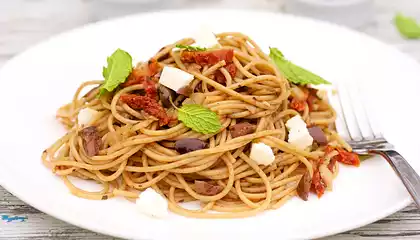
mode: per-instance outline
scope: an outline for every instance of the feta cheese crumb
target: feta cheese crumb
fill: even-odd
[[[100,113],[100,112],[90,108],[84,108],[79,111],[78,118],[78,124],[81,126],[86,126],[91,124],[96,120]]]
[[[275,159],[275,157],[271,147],[263,143],[253,143],[251,149],[250,158],[258,164],[260,165],[264,165],[266,166],[272,163]]]
[[[308,130],[306,126],[306,124],[303,120],[299,115],[297,115],[287,121],[286,123],[286,127],[287,127],[289,131],[288,138],[288,142],[293,145],[302,150],[312,145],[313,141],[313,139]]]
[[[289,130],[293,130],[294,129],[299,130],[305,128],[306,130],[306,124],[303,120],[299,115],[296,115],[288,120],[285,125]]]
[[[211,48],[215,47],[220,46],[220,45],[216,37],[210,28],[211,27],[205,26],[201,26],[193,35],[193,39],[195,40],[195,44],[192,45],[205,48]]]
[[[136,205],[139,210],[143,213],[150,216],[157,218],[163,218],[168,216],[168,203],[166,199],[152,188],[147,188],[146,190],[141,193],[139,197],[136,201]]]
[[[194,75],[192,75],[184,71],[177,68],[165,66],[161,74],[159,81],[159,83],[175,91],[177,91],[182,88],[186,86],[194,79]]]
[[[317,97],[323,100],[328,100],[328,93],[330,93],[333,95],[337,94],[336,93],[336,88],[332,85],[314,85],[310,84],[309,87],[314,89],[318,90],[317,93]]]

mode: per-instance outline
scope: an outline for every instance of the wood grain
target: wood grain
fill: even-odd
[[[97,12],[92,12],[88,5],[94,0],[14,0],[12,1],[0,1],[0,66],[16,54],[24,50],[30,46],[55,34],[85,23],[94,19],[93,15],[98,16]],[[107,240],[116,238],[109,237],[76,227],[42,213],[21,201],[0,187],[0,215],[25,216],[29,219],[25,222],[14,222],[8,223],[0,222],[0,239],[16,240],[60,239],[102,239]],[[408,41],[400,37],[391,23],[396,11],[401,11],[420,19],[420,0],[376,0],[376,9],[375,22],[359,30],[395,46],[420,61],[420,41]],[[370,240],[389,239],[420,239],[420,211],[413,204],[403,210],[372,224],[344,233],[324,239],[335,240],[366,239]],[[249,7],[271,10],[280,8],[280,0],[242,0],[242,5]],[[174,0],[180,7],[202,4],[206,1],[184,0]],[[218,0],[217,4],[223,4],[228,7],[233,5],[227,0]]]

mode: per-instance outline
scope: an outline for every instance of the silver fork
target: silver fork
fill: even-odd
[[[418,208],[420,208],[420,177],[410,165],[394,148],[383,136],[379,129],[377,122],[375,123],[369,118],[364,104],[363,97],[357,85],[347,86],[341,84],[337,86],[337,94],[329,94],[329,98],[331,103],[337,112],[337,119],[336,124],[338,133],[346,140],[353,149],[354,152],[363,155],[370,155],[375,154],[380,155],[385,158],[392,167],[405,186]],[[337,100],[334,105],[334,99]]]

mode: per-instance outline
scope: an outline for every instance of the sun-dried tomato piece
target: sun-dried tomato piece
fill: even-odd
[[[147,96],[141,96],[133,94],[131,94],[121,95],[120,100],[130,106],[131,108],[136,109],[142,109],[147,113],[159,119],[159,123],[161,126],[166,125],[169,123],[170,119],[166,113],[164,109],[156,100],[151,98]]]
[[[201,51],[182,51],[181,56],[181,60],[184,62],[190,63],[194,62],[202,66],[209,65],[213,65],[223,60],[228,64],[228,63],[232,63],[233,59],[234,51],[231,49],[219,49],[221,50]]]

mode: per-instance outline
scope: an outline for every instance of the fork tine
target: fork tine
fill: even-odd
[[[348,86],[348,91],[353,109],[353,114],[356,120],[361,134],[364,140],[370,140],[375,138],[367,113],[365,106],[366,102],[361,93],[361,91],[358,85],[359,84],[354,84],[350,86]]]
[[[347,141],[351,139],[350,138],[349,132],[346,125],[343,113],[340,102],[338,98],[337,93],[333,90],[329,91],[327,91],[328,96],[328,100],[332,107],[336,112],[337,117],[336,118],[335,124],[337,132],[341,137]],[[335,85],[332,89],[337,89]]]
[[[379,121],[377,121],[375,110],[377,109],[372,106],[370,101],[368,101],[367,96],[368,93],[359,88],[359,97],[364,104],[362,105],[364,109],[366,118],[369,126],[374,137],[375,138],[383,138]]]
[[[341,83],[337,85],[338,94],[337,94],[343,113],[345,123],[347,128],[350,135],[350,139],[354,141],[359,141],[363,139],[362,134],[355,115],[349,92],[348,93],[346,85]]]

